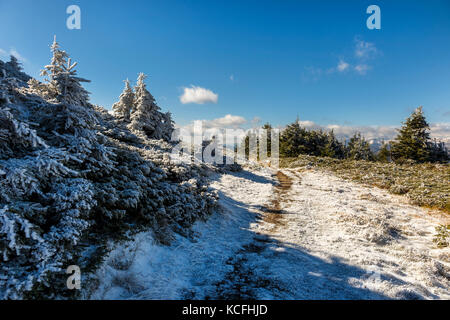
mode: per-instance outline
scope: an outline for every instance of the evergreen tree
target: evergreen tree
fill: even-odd
[[[267,123],[262,126],[263,131],[264,129],[265,131],[266,139],[266,143],[267,157],[271,157],[271,137],[272,125],[271,127],[270,123]]]
[[[305,152],[305,146],[307,131],[301,127],[298,121],[296,121],[286,127],[283,131],[280,136],[280,156],[285,157],[296,157],[301,154]]]
[[[54,36],[54,40],[51,46],[50,46],[52,54],[51,63],[45,66],[43,70],[41,70],[41,76],[49,76],[46,80],[50,82],[54,80],[59,74],[64,72],[64,66],[67,63],[68,55],[64,50],[60,50],[60,46],[56,41],[56,36]]]
[[[169,141],[174,130],[172,118],[170,113],[164,114],[160,112],[160,109],[151,93],[146,88],[145,80],[146,76],[141,72],[138,77],[138,81],[135,90],[134,108],[131,111],[131,117],[130,129],[139,132],[143,132],[148,138],[155,139],[163,139]]]
[[[245,156],[245,159],[250,160],[259,160],[259,140],[260,140],[255,129],[250,129],[247,133],[243,140]]]
[[[15,56],[11,55],[10,56],[10,61],[6,63],[6,67],[10,69],[12,71],[20,72],[23,70],[22,65]]]
[[[151,138],[155,136],[157,132],[156,131],[157,122],[161,121],[161,117],[157,117],[159,109],[156,103],[154,98],[151,94],[146,88],[145,80],[146,76],[141,72],[138,77],[138,81],[135,89],[135,93],[134,108],[131,114],[131,124],[130,126],[132,130],[145,132],[146,135]]]
[[[171,141],[172,139],[172,134],[174,131],[174,121],[173,121],[171,112],[167,112],[162,114],[161,134],[161,138],[166,141]]]
[[[391,161],[391,153],[390,148],[391,148],[390,144],[384,141],[383,140],[382,145],[376,156],[377,161],[384,162],[386,163]]]
[[[25,74],[22,70],[23,70],[22,65],[15,56],[11,55],[10,57],[10,61],[5,63],[0,60],[0,78],[6,78],[8,77],[15,78],[22,81],[27,82],[31,77]]]
[[[450,161],[450,157],[449,152],[447,148],[443,142],[439,142],[435,138],[434,141],[428,144],[428,147],[430,156],[429,161],[446,163]]]
[[[333,130],[326,134],[325,135],[325,140],[324,144],[321,148],[320,152],[320,156],[323,156],[335,158],[340,158],[338,159],[344,158],[345,154],[345,152],[343,144],[336,139],[335,135]]]
[[[424,162],[430,160],[430,154],[429,145],[430,141],[429,126],[423,113],[422,107],[418,107],[404,123],[401,129],[398,129],[399,133],[392,145],[392,154],[393,160],[410,159],[420,162]]]
[[[244,138],[242,142],[245,152],[245,158],[253,160],[264,160],[266,158],[271,156],[271,134],[272,126],[268,123],[267,123],[261,127],[261,130],[257,129],[252,129],[248,131]],[[262,150],[265,150],[266,154],[262,159],[260,158]],[[237,152],[237,146],[234,151]],[[267,139],[263,139],[264,136]]]
[[[49,79],[46,84],[31,80],[32,85],[26,86],[25,77],[5,70],[4,63],[0,63],[0,74],[8,74],[0,79],[0,299],[60,298],[76,298],[77,291],[67,290],[66,284],[65,269],[69,264],[78,265],[83,270],[89,270],[100,262],[105,251],[90,248],[102,248],[104,241],[116,239],[137,225],[154,230],[155,240],[168,244],[173,237],[172,231],[189,234],[189,228],[195,220],[213,212],[218,196],[208,185],[207,177],[211,169],[197,164],[176,164],[169,158],[173,145],[163,142],[136,138],[125,125],[121,125],[103,108],[89,104],[83,105],[74,100],[73,85],[63,87],[58,84],[66,70],[62,61],[69,58],[55,48],[53,64],[46,68]],[[173,124],[170,114],[156,113],[162,120],[157,127],[167,135]],[[66,89],[66,97],[61,93]]]
[[[329,132],[325,132],[321,130],[307,130],[301,127],[298,120],[297,121],[287,126],[281,134],[280,141],[280,155],[283,157],[296,157],[301,154],[306,154],[316,156],[324,156],[338,158],[343,158],[345,155],[345,150],[343,144],[338,141],[335,136],[333,131]]]
[[[358,131],[349,141],[349,142],[347,146],[347,158],[349,158],[355,160],[370,160],[370,161],[374,160],[374,156],[370,148],[370,146],[368,142],[364,139]]]
[[[45,94],[47,99],[53,99],[58,102],[68,104],[80,106],[87,106],[89,99],[89,93],[82,87],[81,82],[89,82],[91,81],[76,76],[77,72],[75,69],[77,62],[73,63],[66,52],[60,49],[59,45],[56,41],[56,35],[54,41],[51,47],[52,55],[51,63],[45,67],[41,72],[41,76],[47,76],[46,80],[47,84],[43,85],[36,80],[31,80],[29,83],[30,88],[38,91],[41,95]]]
[[[135,95],[132,88],[131,88],[129,80],[127,80],[129,79],[125,80],[125,87],[119,98],[119,101],[113,104],[112,108],[116,116],[123,119],[128,120],[130,119],[130,115],[135,99]]]

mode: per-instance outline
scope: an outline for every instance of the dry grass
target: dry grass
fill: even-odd
[[[410,202],[413,204],[441,210],[450,214],[450,164],[435,164],[427,163],[423,164],[409,163],[400,164],[349,160],[341,160],[329,158],[302,155],[297,158],[285,158],[280,160],[281,167],[300,168],[319,168],[330,171],[339,177],[372,186],[376,186],[385,189],[394,194],[402,194],[409,198]]]

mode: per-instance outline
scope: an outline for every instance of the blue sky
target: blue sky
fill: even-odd
[[[23,58],[25,71],[38,78],[39,71],[50,59],[49,46],[55,33],[62,47],[78,62],[79,75],[93,81],[86,87],[92,92],[91,101],[110,109],[121,92],[125,78],[135,81],[139,71],[148,74],[148,87],[163,110],[170,110],[178,124],[184,125],[195,119],[215,119],[230,115],[242,122],[242,117],[250,124],[254,116],[278,126],[291,122],[298,116],[320,125],[365,126],[398,126],[415,107],[423,104],[428,120],[433,123],[450,123],[450,1],[266,1],[96,1],[0,0],[0,56],[13,52]],[[217,101],[201,104],[180,102],[180,96],[191,86],[201,87],[217,95]],[[366,7],[376,3],[381,9],[381,30],[369,30],[366,26]],[[76,3],[81,9],[81,30],[66,29],[66,7]]]

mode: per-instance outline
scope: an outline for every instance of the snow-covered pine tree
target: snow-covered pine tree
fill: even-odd
[[[6,63],[6,68],[12,71],[22,72],[22,66],[20,62],[19,63],[18,59],[13,55],[10,56],[10,61]]]
[[[116,120],[105,109],[77,99],[61,98],[60,89],[51,78],[45,84],[33,79],[28,87],[21,74],[5,71],[5,63],[0,61],[1,73],[7,75],[0,78],[0,298],[16,299],[25,298],[62,298],[77,292],[67,290],[65,268],[72,263],[78,265],[84,270],[95,269],[104,253],[103,243],[136,228],[152,229],[160,242],[168,242],[172,236],[171,230],[189,235],[189,228],[198,217],[205,217],[216,206],[217,194],[208,187],[207,172],[210,168],[203,164],[174,164],[169,155],[173,146],[163,141],[136,138],[125,126],[118,126]],[[61,74],[65,72],[58,62],[69,57],[54,46],[53,65],[47,69]],[[157,113],[164,121],[158,122],[161,132],[168,132],[172,124],[170,114]],[[68,86],[69,91],[75,87]]]
[[[174,131],[174,122],[172,118],[172,114],[169,112],[165,112],[167,113],[163,113],[163,123],[161,126],[161,138],[166,141],[171,141],[173,137],[172,136],[172,135]]]
[[[163,115],[160,111],[160,109],[151,93],[147,90],[145,82],[146,75],[140,72],[135,90],[135,95],[134,108],[131,112],[131,122],[129,126],[130,129],[136,132],[143,132],[149,139],[164,139],[169,141],[173,130],[173,123],[170,114]]]
[[[39,283],[44,283],[48,273],[58,272],[59,268],[71,255],[66,246],[76,244],[81,234],[89,224],[86,219],[89,209],[95,202],[92,198],[92,190],[80,190],[79,194],[82,198],[76,199],[78,191],[84,183],[90,184],[84,179],[80,178],[78,172],[69,168],[70,162],[79,160],[61,149],[52,147],[41,137],[28,117],[37,111],[32,108],[37,98],[21,94],[20,88],[13,86],[26,84],[20,81],[11,81],[12,77],[0,80],[0,96],[7,96],[6,100],[0,102],[0,246],[0,298],[19,298]],[[41,100],[41,105],[46,103]]]
[[[57,102],[73,105],[83,106],[87,106],[89,102],[89,93],[82,87],[81,82],[89,82],[91,81],[76,76],[77,72],[74,68],[78,65],[75,61],[73,64],[66,51],[60,49],[59,45],[56,41],[56,37],[55,35],[53,44],[51,46],[52,58],[50,64],[45,66],[41,72],[41,76],[46,76],[47,83],[44,86],[39,82],[35,80],[30,80],[29,85],[31,90],[36,90],[41,96],[44,95],[48,101],[53,99],[56,103]]]
[[[91,171],[104,170],[112,170],[110,157],[111,153],[98,142],[100,137],[94,130],[98,124],[98,117],[89,101],[89,93],[82,87],[81,82],[90,82],[88,80],[77,77],[75,69],[76,63],[72,63],[70,58],[66,51],[60,49],[55,37],[51,48],[52,56],[50,64],[44,67],[40,75],[47,77],[44,84],[32,78],[28,83],[28,88],[23,90],[27,95],[34,94],[45,101],[42,103],[34,101],[41,105],[33,115],[33,121],[39,124],[38,131],[53,147],[66,148],[73,155],[83,163],[83,170]]]
[[[125,82],[125,86],[123,90],[123,91],[119,97],[119,101],[113,104],[112,108],[116,117],[126,120],[129,120],[130,118],[131,111],[133,108],[134,103],[135,99],[135,95],[133,89],[131,88],[129,80],[128,79],[123,82]]]
[[[31,77],[26,74],[21,70],[23,70],[22,65],[19,61],[15,56],[11,55],[10,57],[10,61],[5,63],[1,61],[0,62],[0,78],[6,78],[8,77],[20,80],[21,81],[27,82]]]
[[[358,131],[350,139],[347,146],[347,158],[354,160],[365,160],[372,161],[374,160],[374,156],[372,151],[371,151],[369,143],[361,135]]]

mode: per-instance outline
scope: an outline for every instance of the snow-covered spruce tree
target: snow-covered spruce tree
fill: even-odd
[[[82,86],[80,82],[89,82],[91,81],[76,76],[77,72],[75,69],[77,62],[73,63],[66,52],[66,51],[60,49],[59,45],[56,41],[56,35],[53,43],[51,46],[52,58],[50,64],[45,66],[41,72],[41,76],[45,76],[48,83],[44,86],[35,80],[30,82],[29,85],[32,90],[35,89],[41,96],[44,95],[47,100],[52,100],[62,103],[81,106],[88,106],[89,94]]]
[[[11,55],[10,57],[10,61],[5,63],[4,64],[1,60],[0,63],[0,78],[4,78],[8,77],[18,79],[25,82],[29,80],[31,77],[27,75],[23,72],[22,64],[19,61],[15,56]]]
[[[162,139],[169,141],[173,131],[173,122],[170,113],[162,114],[159,107],[156,103],[154,98],[146,87],[145,80],[146,76],[141,72],[138,77],[138,81],[135,90],[135,96],[134,107],[131,112],[131,122],[129,126],[131,130],[140,133],[144,133],[148,138],[155,139]]]
[[[47,102],[38,107],[35,113],[31,116],[31,120],[39,124],[38,131],[52,146],[65,149],[80,161],[79,169],[90,174],[101,171],[105,174],[113,170],[112,152],[102,144],[103,137],[95,131],[100,123],[93,107],[89,102],[89,94],[82,86],[80,82],[88,82],[90,81],[75,76],[76,72],[74,68],[76,63],[72,64],[67,52],[61,49],[55,38],[51,48],[52,56],[51,63],[42,70],[41,75],[47,76],[45,82],[41,83],[33,79],[28,82],[29,88],[23,91],[27,94],[36,95]]]
[[[117,125],[119,120],[111,115],[103,108],[91,105],[81,89],[71,85],[65,87],[65,96],[58,82],[61,78],[48,79],[43,83],[33,80],[27,83],[8,72],[6,77],[0,77],[0,298],[57,298],[72,297],[76,292],[67,290],[65,268],[72,264],[79,265],[86,276],[86,271],[95,269],[104,254],[104,242],[122,237],[126,231],[153,230],[157,239],[165,243],[171,239],[174,231],[189,235],[189,228],[196,219],[206,217],[216,205],[217,195],[208,186],[207,174],[212,168],[202,164],[173,164],[169,156],[172,145],[165,142],[135,136],[124,126]],[[62,74],[67,71],[57,62],[68,58],[67,54],[59,49],[54,51],[49,74]],[[0,62],[3,71],[5,64]]]
[[[75,254],[73,247],[78,244],[83,234],[91,224],[90,211],[97,203],[94,198],[95,188],[88,176],[101,172],[106,175],[112,168],[112,163],[108,157],[111,153],[101,142],[95,130],[97,120],[92,108],[87,102],[86,92],[79,84],[69,58],[66,65],[62,65],[68,57],[55,42],[52,47],[53,55],[52,64],[46,68],[49,78],[47,83],[41,83],[36,80],[29,80],[29,86],[15,78],[2,79],[0,86],[1,96],[5,97],[0,114],[0,129],[3,147],[0,158],[0,165],[3,177],[0,182],[0,206],[4,213],[3,219],[0,223],[0,253],[3,258],[0,274],[9,274],[3,281],[0,296],[16,298],[21,297],[27,292],[45,284],[51,274],[58,273],[59,268]]]
[[[20,71],[22,71],[22,67],[17,58],[13,55],[10,56],[10,61],[7,63],[5,64],[8,66],[13,70]]]
[[[9,108],[0,108],[0,159],[6,159],[23,155],[30,151],[39,147],[46,147],[45,142],[37,135],[35,130],[31,129],[27,123],[18,120],[12,115]]]
[[[161,125],[161,139],[162,139],[166,141],[171,141],[173,132],[174,132],[174,122],[172,118],[172,114],[169,112],[167,112],[162,114],[162,119],[163,123]]]
[[[125,86],[123,91],[119,97],[119,101],[113,104],[112,109],[114,112],[115,116],[119,118],[127,121],[130,120],[130,115],[133,108],[134,103],[135,99],[135,95],[133,90],[128,79],[126,80],[125,81]]]
[[[350,139],[347,145],[347,158],[354,160],[364,160],[373,161],[375,158],[373,152],[371,151],[369,143],[364,139],[358,131]]]
[[[42,93],[36,88],[27,88],[25,82],[9,77],[0,81],[0,122],[1,147],[0,158],[1,176],[0,183],[0,208],[2,212],[0,223],[0,254],[2,261],[0,269],[0,297],[21,298],[26,294],[47,283],[50,275],[61,274],[59,270],[75,254],[73,247],[79,243],[83,233],[91,226],[89,212],[96,204],[94,187],[81,170],[89,171],[89,164],[93,163],[96,156],[92,151],[105,148],[98,143],[95,132],[87,125],[78,128],[77,123],[85,123],[90,116],[93,120],[92,110],[82,106],[67,104],[68,99],[64,99],[64,103],[58,103],[53,97],[48,100],[47,90],[51,85],[42,84]],[[97,160],[104,168],[108,163],[104,151]],[[89,145],[90,152],[81,146]]]

